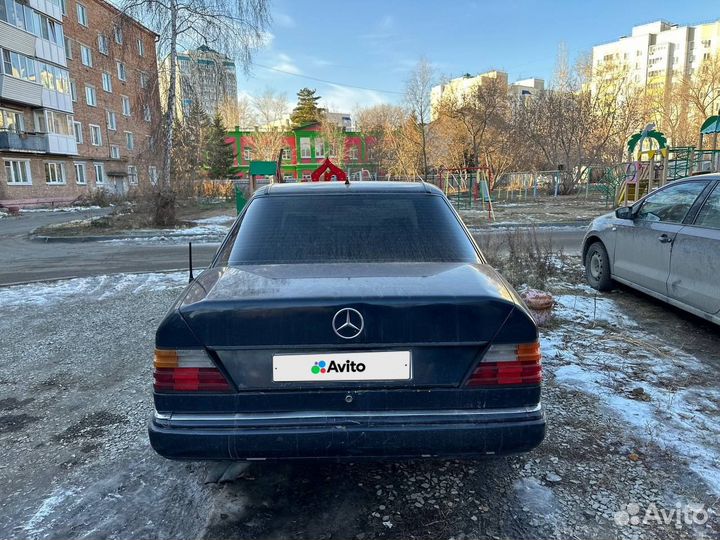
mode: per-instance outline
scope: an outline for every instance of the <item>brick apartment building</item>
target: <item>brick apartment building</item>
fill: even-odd
[[[98,188],[120,193],[150,183],[157,175],[158,158],[153,135],[161,119],[160,113],[155,45],[156,35],[103,0],[29,0],[28,4],[13,0],[0,0],[0,56],[0,162],[0,201],[40,198],[71,198]]]

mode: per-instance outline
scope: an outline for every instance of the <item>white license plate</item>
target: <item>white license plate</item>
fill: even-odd
[[[380,381],[409,380],[411,376],[411,363],[409,351],[386,351],[382,352],[334,353],[286,355],[273,355],[273,381],[280,382],[309,381],[313,382],[336,381]]]

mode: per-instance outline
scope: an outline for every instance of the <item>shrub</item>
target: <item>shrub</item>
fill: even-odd
[[[563,265],[564,257],[562,250],[553,250],[551,238],[539,238],[536,229],[514,229],[502,233],[484,234],[475,238],[489,264],[496,268],[516,289],[523,285],[539,289],[545,289],[549,279],[558,275],[561,271]]]

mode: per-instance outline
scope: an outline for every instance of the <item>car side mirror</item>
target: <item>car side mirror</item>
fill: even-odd
[[[624,206],[626,207],[620,207],[615,210],[615,216],[619,219],[626,219],[630,220],[634,218],[632,207]]]

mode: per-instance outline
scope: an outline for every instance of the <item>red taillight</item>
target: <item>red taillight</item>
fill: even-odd
[[[502,345],[493,345],[478,364],[466,382],[466,386],[530,385],[540,384],[542,377],[540,346],[538,342],[524,344]]]
[[[222,373],[212,362],[204,350],[156,350],[154,364],[154,391],[159,392],[228,392],[232,391],[230,384]]]

